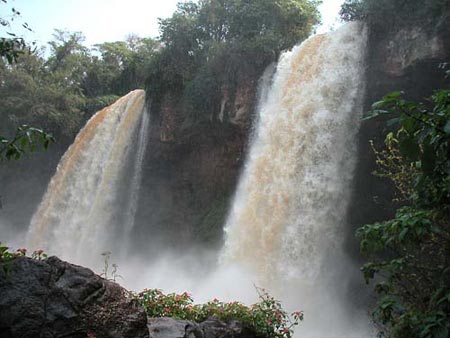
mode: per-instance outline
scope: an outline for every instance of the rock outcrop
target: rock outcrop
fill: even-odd
[[[387,94],[394,91],[403,91],[406,99],[419,102],[430,96],[433,91],[445,87],[445,69],[449,68],[450,52],[450,27],[448,23],[450,12],[448,11],[439,17],[425,18],[419,22],[397,22],[392,24],[369,26],[369,38],[367,50],[366,69],[366,83],[365,112],[369,111],[372,104],[378,101]],[[373,141],[377,149],[382,149],[384,145],[384,138],[388,131],[387,120],[393,118],[387,115],[384,119],[380,117],[362,122],[358,141],[359,145],[358,162],[355,175],[353,196],[350,204],[349,217],[348,240],[353,243],[347,246],[351,251],[350,256],[357,259],[359,255],[359,246],[354,235],[354,229],[363,225],[391,218],[394,214],[396,207],[392,202],[394,189],[390,180],[377,177],[372,174],[376,169],[376,158],[368,140]]]
[[[258,338],[259,336],[250,328],[237,321],[232,320],[227,322],[212,318],[199,323],[170,318],[147,318],[145,311],[128,291],[117,284],[100,277],[89,269],[62,261],[56,257],[40,260],[23,257],[19,257],[7,262],[0,262],[0,338],[58,338],[62,337],[79,338],[86,338],[92,335],[98,338]]]
[[[99,277],[90,270],[86,268],[70,264],[54,257],[40,261],[24,257],[20,257],[8,262],[0,264],[0,337],[5,338],[16,338],[63,337],[86,338],[89,333],[93,333],[98,338],[108,337],[115,338],[148,338],[147,320],[145,312],[132,297],[129,292],[117,284]]]

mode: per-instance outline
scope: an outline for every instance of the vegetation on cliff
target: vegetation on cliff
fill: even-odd
[[[345,0],[340,12],[341,18],[345,21],[361,20],[367,22],[375,28],[388,28],[392,26],[415,26],[419,25],[424,26],[427,21],[431,22],[450,9],[450,2],[447,0],[429,0],[425,1],[417,0],[408,1],[398,0]],[[435,21],[432,25],[436,25]]]
[[[163,46],[153,60],[147,82],[147,94],[156,106],[160,106],[165,97],[170,97],[172,104],[181,103],[182,114],[182,123],[193,124],[228,120],[227,111],[220,103],[229,104],[236,98],[238,88],[247,85],[255,89],[257,80],[269,63],[276,61],[281,51],[287,49],[300,42],[310,35],[314,27],[319,21],[319,14],[317,8],[319,1],[313,0],[249,0],[245,1],[231,0],[204,0],[197,3],[192,1],[180,3],[172,17],[160,21],[160,41]]]
[[[89,49],[83,45],[84,37],[81,32],[68,32],[57,29],[45,52],[42,46],[31,51],[20,37],[2,38],[0,48],[2,59],[0,66],[0,95],[3,103],[0,109],[1,133],[5,134],[23,124],[41,127],[51,132],[59,139],[63,137],[73,138],[86,119],[96,111],[133,89],[142,88],[146,79],[148,94],[156,105],[168,94],[174,103],[182,101],[185,118],[190,121],[214,120],[219,118],[220,102],[224,96],[233,96],[237,87],[243,82],[253,86],[266,66],[277,59],[281,51],[291,47],[308,36],[319,19],[316,0],[239,1],[235,0],[205,0],[197,2],[180,2],[175,13],[169,18],[160,20],[160,37],[156,40],[131,36],[125,41],[106,42]],[[3,19],[0,23],[7,25]]]
[[[373,105],[373,116],[392,114],[392,119],[387,122],[396,128],[386,136],[386,148],[382,150],[375,149],[379,168],[377,175],[391,179],[397,189],[396,201],[398,206],[394,219],[363,226],[357,232],[363,252],[369,255],[370,261],[363,266],[362,270],[367,281],[375,280],[375,289],[379,296],[378,304],[374,312],[375,319],[383,326],[382,330],[385,335],[392,338],[427,337],[448,337],[450,329],[450,144],[450,89],[437,90],[424,104],[403,100],[401,91],[392,93]]]
[[[15,63],[9,63],[4,60],[0,64],[0,76],[3,80],[0,86],[0,95],[3,104],[0,108],[1,132],[5,134],[23,124],[33,125],[53,133],[58,140],[65,139],[72,140],[87,118],[100,109],[112,103],[120,96],[135,88],[143,87],[145,64],[152,54],[156,44],[150,39],[143,39],[131,36],[125,41],[101,44],[90,50],[82,44],[84,39],[80,32],[71,33],[55,29],[54,39],[49,43],[49,55],[45,56],[44,49],[33,51],[26,50],[17,58]]]

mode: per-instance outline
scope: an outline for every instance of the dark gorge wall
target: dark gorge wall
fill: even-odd
[[[224,86],[219,94],[221,100],[211,112],[210,121],[194,126],[185,125],[183,101],[178,94],[166,94],[159,105],[152,109],[151,138],[146,159],[140,202],[136,224],[136,239],[141,248],[151,246],[158,249],[157,243],[172,247],[187,248],[199,243],[213,246],[221,243],[223,226],[245,157],[256,101],[257,76],[253,75],[239,78],[240,83],[230,90]],[[367,51],[366,93],[364,110],[368,111],[372,103],[393,90],[403,90],[407,99],[422,100],[444,84],[443,64],[449,60],[450,50],[449,42],[448,13],[443,13],[439,18],[425,18],[420,22],[394,22],[389,25],[370,24]],[[359,150],[351,206],[349,210],[348,251],[354,257],[358,257],[358,246],[353,234],[354,230],[361,225],[391,217],[395,207],[392,203],[393,189],[390,182],[371,175],[375,168],[375,157],[368,140],[373,140],[378,148],[382,147],[386,128],[386,120],[376,119],[362,122],[358,140]]]
[[[434,90],[445,87],[445,73],[450,67],[450,28],[448,24],[450,17],[449,9],[438,17],[428,18],[424,17],[421,21],[400,21],[389,23],[370,23],[367,55],[365,112],[369,111],[372,104],[390,92],[400,90],[404,92],[404,98],[409,100],[425,102],[425,98],[430,96]],[[348,238],[351,243],[348,247],[353,257],[358,257],[358,246],[352,232],[361,225],[391,218],[397,206],[392,201],[394,194],[394,189],[390,181],[375,176],[371,173],[376,169],[374,153],[368,140],[373,140],[375,147],[379,149],[383,148],[385,135],[389,131],[386,123],[391,117],[379,118],[362,122],[358,140],[359,147],[358,162],[356,170],[353,194],[349,212],[350,232]]]
[[[140,201],[136,219],[135,232],[135,242],[140,249],[147,251],[153,249],[159,251],[162,246],[181,250],[194,247],[199,243],[203,247],[215,247],[220,244],[222,237],[222,229],[246,153],[256,99],[257,77],[248,78],[231,91],[224,87],[221,91],[219,101],[209,120],[195,125],[186,125],[183,106],[178,95],[168,93],[161,101],[160,105],[151,108],[151,125],[150,138],[144,167]]]

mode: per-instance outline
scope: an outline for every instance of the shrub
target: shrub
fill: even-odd
[[[382,334],[392,338],[408,338],[412,337],[429,338],[449,337],[450,331],[450,123],[450,90],[444,89],[435,92],[426,103],[415,103],[403,99],[401,91],[392,93],[373,105],[373,113],[369,118],[380,115],[390,114],[394,117],[387,122],[391,125],[398,125],[397,129],[386,136],[387,149],[381,151],[375,150],[379,167],[378,175],[391,179],[398,190],[403,205],[398,209],[393,219],[364,226],[357,231],[362,251],[368,255],[371,260],[361,268],[367,282],[376,278],[375,290],[380,296],[374,312],[375,319],[384,326]]]
[[[289,338],[293,336],[293,329],[303,318],[303,313],[300,311],[292,313],[291,316],[282,308],[281,303],[273,298],[263,289],[257,289],[260,301],[251,306],[247,306],[239,302],[222,302],[217,299],[210,301],[205,304],[194,304],[191,295],[186,292],[182,294],[171,293],[166,295],[160,289],[147,289],[137,294],[137,298],[140,303],[145,309],[149,317],[170,317],[194,321],[201,322],[211,317],[226,321],[237,320],[251,328],[258,334],[266,337]]]

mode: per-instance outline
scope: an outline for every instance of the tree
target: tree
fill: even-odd
[[[217,120],[217,108],[220,104],[221,91],[224,87],[229,93],[233,93],[237,85],[245,80],[249,82],[255,81],[269,64],[277,59],[282,50],[289,48],[305,39],[319,21],[319,14],[317,8],[319,1],[309,0],[202,0],[197,3],[192,1],[179,3],[175,12],[170,18],[160,20],[160,40],[162,47],[150,66],[146,89],[156,107],[166,94],[177,98],[184,105],[183,119],[196,123]]]
[[[0,161],[13,159],[19,159],[27,150],[34,151],[37,144],[42,144],[46,149],[51,142],[55,142],[53,136],[39,129],[25,125],[18,127],[14,136],[10,140],[0,135]],[[19,55],[23,55],[27,50],[27,46],[23,38],[17,37],[14,33],[8,32],[8,35],[13,36],[9,38],[1,37],[0,40],[0,58],[6,61],[10,66],[17,62]],[[3,18],[0,18],[0,25],[8,28],[10,24],[9,21]],[[12,8],[13,17],[10,19],[12,20],[21,14],[14,8]],[[27,23],[21,24],[25,29],[30,30]],[[5,71],[5,65],[4,64],[1,71]],[[8,2],[6,0],[2,0],[3,4]]]
[[[394,116],[388,123],[399,127],[385,137],[387,148],[382,151],[375,150],[380,168],[378,174],[392,179],[402,197],[402,203],[393,219],[363,226],[356,232],[361,241],[361,248],[372,260],[361,268],[367,281],[375,279],[375,289],[380,296],[379,301],[374,313],[376,319],[385,326],[385,334],[391,338],[423,337],[444,338],[450,335],[450,89],[442,89],[435,92],[426,104],[403,100],[401,91],[392,93],[373,105],[373,113],[369,118],[390,113]]]
[[[393,24],[397,25],[414,25],[418,22],[422,22],[431,18],[434,20],[447,11],[450,5],[449,0],[429,0],[425,1],[419,0],[411,0],[407,1],[401,0],[345,0],[341,8],[340,14],[342,19],[346,21],[362,20],[370,23],[373,27],[380,28],[385,28],[389,27]]]
[[[93,58],[83,85],[86,95],[91,96],[98,96],[113,93],[117,95],[123,95],[131,90],[143,87],[145,81],[147,64],[150,63],[157,46],[156,42],[150,38],[141,38],[132,34],[125,41],[107,42],[95,46],[95,50],[100,53],[101,58]]]

